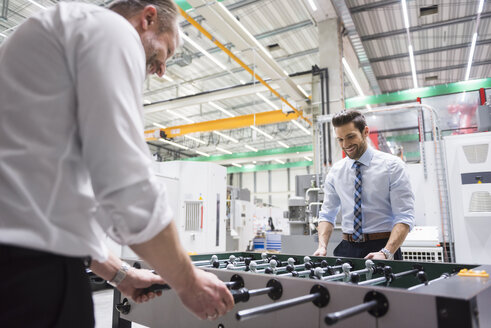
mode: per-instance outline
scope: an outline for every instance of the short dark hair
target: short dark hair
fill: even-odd
[[[332,119],[332,123],[334,127],[339,127],[343,125],[350,124],[348,123],[353,122],[356,128],[362,133],[367,125],[365,117],[359,112],[352,110],[344,110],[340,112],[339,112],[334,115]]]
[[[118,13],[127,19],[149,5],[155,6],[159,23],[159,32],[177,32],[178,27],[177,24],[177,17],[179,13],[176,5],[173,0],[115,0],[108,8]]]

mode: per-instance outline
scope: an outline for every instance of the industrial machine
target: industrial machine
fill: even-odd
[[[491,140],[491,132],[469,134],[444,137],[447,166],[452,222],[454,234],[456,259],[459,262],[491,264]]]
[[[165,327],[324,327],[331,325],[338,327],[482,327],[491,327],[491,281],[489,277],[490,266],[465,265],[441,263],[419,263],[399,261],[375,261],[361,259],[299,256],[281,254],[277,255],[241,252],[191,256],[194,264],[217,275],[230,289],[235,301],[234,309],[224,316],[213,321],[200,321],[186,310],[170,287],[166,285],[153,285],[150,290],[163,290],[163,295],[143,304],[136,304],[115,290],[114,299],[113,328],[127,328],[134,322],[154,328]],[[132,261],[136,267],[146,266],[139,261]]]

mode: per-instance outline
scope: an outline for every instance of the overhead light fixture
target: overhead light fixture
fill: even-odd
[[[295,120],[293,120],[289,121],[291,122],[299,128],[308,135],[311,135],[311,132],[298,122]]]
[[[410,25],[409,24],[408,12],[406,0],[401,0],[402,10],[403,8],[403,13],[405,28],[408,29],[409,29]]]
[[[175,81],[167,75],[165,74],[161,77],[164,79],[170,82],[171,82]]]
[[[285,164],[285,162],[281,160],[277,159],[275,159],[273,160],[281,164]]]
[[[213,57],[210,53],[200,46],[185,34],[181,32],[181,36],[184,40],[190,44],[195,48],[202,53],[211,60],[217,65],[224,70],[227,70],[226,66]]]
[[[259,129],[253,125],[251,125],[250,128],[262,134],[268,138],[268,139],[273,140],[274,138],[274,137],[263,131]]]
[[[5,34],[1,33],[0,34],[1,37],[6,38],[7,36]]]
[[[246,148],[252,151],[257,152],[258,152],[258,149],[257,149],[246,144],[244,145],[245,147]]]
[[[231,163],[231,165],[238,167],[242,167],[242,165],[235,163]]]
[[[297,83],[297,88],[301,91],[303,95],[307,98],[309,97],[308,93],[298,84]]]
[[[291,147],[281,141],[277,141],[278,143],[279,144],[285,148],[288,148]]]
[[[169,109],[166,111],[173,115],[182,119],[190,123],[195,123],[194,121],[190,119],[185,116],[175,112]]]
[[[469,80],[471,68],[473,60],[474,53],[477,39],[477,33],[474,33],[472,40],[470,52],[469,56],[468,61],[467,67],[465,75],[465,81]]]
[[[345,58],[346,57],[342,57],[342,63],[346,71],[351,82],[355,88],[359,96],[365,96],[365,95],[362,89],[352,71],[350,67]]]
[[[187,135],[184,135],[184,137],[194,141],[202,144],[206,144],[206,142],[197,138]]]
[[[256,93],[256,95],[269,105],[274,108],[278,107],[272,102],[264,96],[259,93]]]
[[[226,135],[217,131],[214,131],[212,132],[222,137],[235,143],[239,143],[240,142],[236,139]]]
[[[233,153],[229,151],[219,147],[216,147],[216,149],[227,154],[231,154]]]
[[[484,0],[480,0],[478,7],[478,9],[477,13],[480,14],[482,13],[484,4]]]
[[[164,142],[179,148],[187,150],[190,148],[185,146],[162,138],[159,138],[159,141]]]
[[[418,88],[418,84],[416,72],[415,62],[414,58],[413,49],[412,45],[409,45],[409,51],[411,68],[412,72],[413,84],[413,88],[416,89]]]
[[[244,165],[244,168],[249,169],[251,169],[255,167],[255,165],[253,164],[248,164]]]
[[[243,85],[247,83],[243,80],[241,79],[240,79],[239,78],[239,82]]]
[[[306,156],[304,156],[305,159],[309,161],[313,161],[312,160],[310,157]]]
[[[317,10],[317,6],[315,5],[315,1],[313,0],[308,0],[308,2],[314,12],[315,11]]]
[[[157,127],[164,129],[168,128],[167,127],[161,124],[154,122],[152,124]]]
[[[219,110],[230,117],[234,117],[234,115],[230,112],[223,108],[211,101],[209,101],[208,104],[209,104],[215,108]]]
[[[207,153],[196,150],[194,150],[195,152],[201,155],[206,157],[210,157],[210,154],[207,154]]]
[[[46,7],[41,5],[41,4],[38,3],[32,0],[29,0],[27,1],[34,5],[42,9],[46,9]]]

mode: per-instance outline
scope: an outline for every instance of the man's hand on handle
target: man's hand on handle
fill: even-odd
[[[314,252],[313,256],[326,256],[327,252],[327,251],[326,247],[321,246]]]

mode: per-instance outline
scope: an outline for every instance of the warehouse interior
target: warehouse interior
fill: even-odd
[[[219,269],[226,271],[230,254],[236,254],[239,258],[255,252],[260,265],[261,253],[277,254],[280,263],[295,255],[303,263],[304,256],[313,257],[319,243],[318,229],[321,209],[325,198],[326,177],[335,164],[345,159],[346,154],[339,145],[332,120],[335,114],[349,109],[363,114],[369,127],[368,146],[402,159],[414,194],[414,226],[400,247],[407,269],[417,263],[433,270],[432,264],[445,266],[451,277],[460,263],[462,269],[491,270],[491,4],[486,0],[175,0],[180,12],[178,19],[181,45],[167,62],[165,76],[146,76],[141,110],[144,124],[141,131],[153,160],[155,180],[165,187],[181,243],[196,263],[205,261],[217,276],[230,281],[228,273],[217,273]],[[96,327],[295,327],[294,310],[267,314],[268,317],[241,321],[235,310],[216,321],[183,318],[192,317],[178,301],[175,292],[163,290],[163,296],[140,305],[127,298],[88,270],[93,290]],[[57,0],[0,0],[0,46],[30,17],[57,5]],[[405,327],[404,314],[343,314],[336,326],[355,325],[356,320],[367,320],[367,327]],[[357,301],[337,303],[336,308],[313,306],[311,303],[298,306],[311,320],[305,326],[327,326],[319,319],[325,313],[354,306],[368,290],[352,288]],[[296,293],[295,278],[285,279],[283,295],[279,300],[258,296],[243,304],[243,309],[277,302],[302,294]],[[491,304],[491,281],[489,275],[472,278],[479,308]],[[332,252],[343,239],[342,215],[338,214],[327,246],[327,258],[337,259]],[[142,261],[128,245],[121,245],[107,237],[105,243],[120,258],[140,263]],[[472,327],[491,327],[491,315],[481,311],[471,316]],[[445,327],[445,318],[438,317],[440,312],[421,316],[432,323],[428,327]],[[228,262],[215,272],[209,256],[223,253]],[[417,303],[410,295],[387,291],[391,306],[403,296]],[[101,7],[110,7],[112,0],[80,0]],[[245,286],[250,290],[261,285],[262,288],[269,278],[258,277],[257,283]],[[419,306],[432,308],[428,292]],[[108,157],[112,156],[111,143],[106,145]],[[334,285],[330,291],[334,296],[340,287]],[[464,290],[467,285],[449,285]],[[451,293],[443,287],[440,296]],[[175,321],[164,317],[175,313]],[[334,274],[341,274],[341,265]]]

